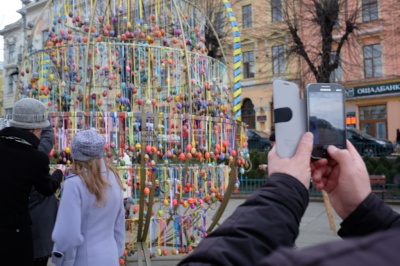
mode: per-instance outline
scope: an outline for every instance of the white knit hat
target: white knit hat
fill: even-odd
[[[81,131],[76,133],[71,143],[71,155],[74,160],[83,161],[87,161],[91,159],[99,158],[103,158],[105,143],[106,143],[105,138],[92,129]]]
[[[31,98],[25,98],[16,102],[13,108],[12,118],[9,122],[11,126],[24,129],[31,129],[44,128],[49,126],[50,124],[47,118],[47,114],[45,105],[41,102],[35,99]]]

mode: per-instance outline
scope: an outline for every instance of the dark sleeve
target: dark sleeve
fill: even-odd
[[[34,179],[34,185],[35,189],[43,195],[48,196],[56,192],[60,185],[63,175],[62,171],[58,169],[50,175],[49,160],[48,156],[38,151],[38,170],[37,174]]]
[[[44,128],[42,131],[40,141],[38,148],[39,151],[43,152],[47,155],[49,155],[50,152],[54,145],[54,131],[52,126],[51,126]]]
[[[343,237],[356,236],[362,236],[370,234],[378,231],[385,230],[396,227],[400,227],[400,214],[392,210],[392,208],[384,203],[383,200],[374,194],[371,193],[341,224],[341,228],[338,232],[339,236]]]
[[[364,237],[336,241],[323,244],[312,247],[299,250],[288,249],[288,248],[278,250],[268,257],[265,257],[256,264],[262,266],[277,265],[281,266],[332,265],[361,265],[365,266],[388,265],[399,265],[398,252],[398,248],[400,244],[400,238],[398,237],[400,233],[400,229],[393,229],[385,232],[381,232]]]
[[[268,255],[279,246],[292,246],[299,233],[299,224],[301,219],[308,204],[308,192],[304,186],[296,179],[291,176],[284,174],[273,174],[262,188],[255,192],[241,205],[234,212],[222,225],[201,241],[198,247],[178,265],[255,265],[259,260]]]

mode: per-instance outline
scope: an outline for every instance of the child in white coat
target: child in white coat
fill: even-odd
[[[116,171],[110,166],[106,164],[103,158],[105,142],[104,137],[92,130],[86,130],[77,133],[71,143],[71,154],[74,161],[71,167],[71,174],[66,178],[56,222],[52,237],[55,244],[52,256],[52,262],[58,266],[119,266],[119,258],[123,255],[124,239],[124,213],[121,181]]]

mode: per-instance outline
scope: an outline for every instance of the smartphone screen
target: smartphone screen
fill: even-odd
[[[330,144],[342,149],[346,148],[346,135],[345,112],[345,99],[344,88],[338,84],[327,84],[319,83],[317,84],[309,84],[306,90],[307,106],[308,130],[313,133],[314,137],[313,150],[312,157],[317,159],[322,158],[328,158],[327,148]]]

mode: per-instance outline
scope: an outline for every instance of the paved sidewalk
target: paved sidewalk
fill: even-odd
[[[300,233],[296,241],[296,246],[299,248],[307,247],[326,242],[340,239],[330,228],[324,202],[310,202],[305,214],[302,219],[300,226]],[[184,255],[175,255],[152,260],[151,266],[172,266],[178,263]],[[245,200],[232,198],[229,203],[226,210],[221,218],[221,222],[231,215],[238,205],[240,205]],[[341,219],[334,213],[334,218],[337,231],[340,226]],[[400,205],[390,205],[394,210],[400,213]],[[130,266],[138,265],[138,262],[132,262],[127,264]],[[48,266],[53,266],[55,265],[49,262]]]

